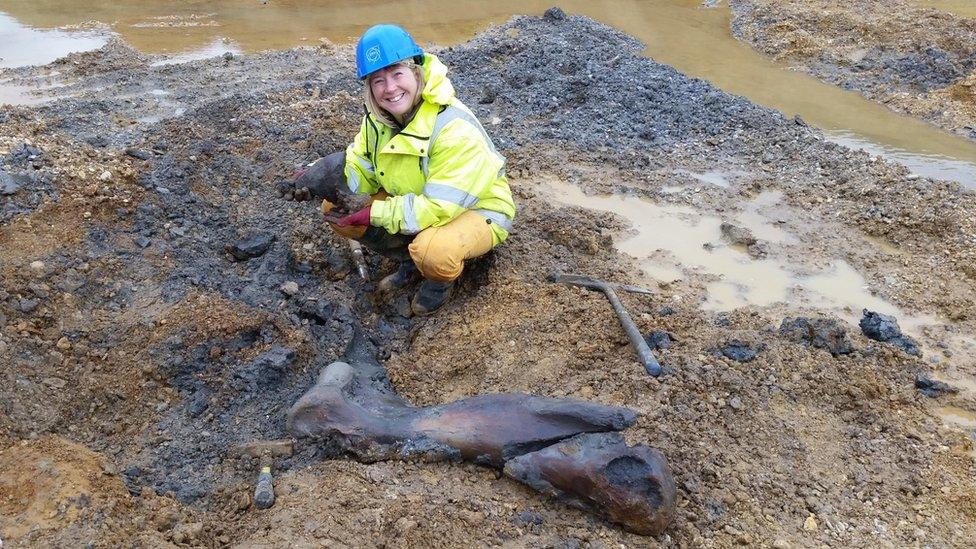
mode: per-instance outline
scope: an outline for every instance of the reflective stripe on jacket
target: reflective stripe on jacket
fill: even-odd
[[[490,220],[496,246],[508,236],[515,213],[515,207],[504,171],[505,159],[495,148],[490,138],[472,112],[455,97],[454,89],[446,75],[447,69],[434,55],[426,54],[422,69],[425,76],[423,100],[412,120],[399,132],[386,126],[369,114],[365,116],[359,132],[347,149],[345,172],[347,183],[353,192],[372,195],[382,189],[392,196],[372,204],[370,223],[392,233],[415,234],[428,227],[445,225],[466,210],[475,210]]]

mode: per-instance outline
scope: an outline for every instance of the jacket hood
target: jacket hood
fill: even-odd
[[[424,75],[425,84],[422,94],[423,99],[429,102],[441,105],[448,105],[455,96],[455,90],[447,75],[447,67],[434,55],[428,53],[424,55],[424,62],[422,68]]]

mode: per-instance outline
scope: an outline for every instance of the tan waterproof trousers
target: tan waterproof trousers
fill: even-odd
[[[462,273],[465,261],[483,255],[493,248],[493,233],[486,218],[470,209],[443,226],[424,229],[415,236],[408,246],[409,254],[424,278],[438,282],[449,282],[458,278]],[[329,223],[332,229],[339,235],[357,240],[362,239],[367,227],[361,226],[342,227]],[[385,199],[388,195],[382,191],[372,196],[374,201]],[[332,204],[323,200],[322,209],[324,213],[332,209]]]

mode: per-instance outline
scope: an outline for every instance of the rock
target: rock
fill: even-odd
[[[180,524],[176,526],[173,532],[173,541],[179,543],[185,543],[199,539],[203,531],[203,523],[199,522],[194,523]]]
[[[70,340],[66,337],[62,337],[56,342],[56,347],[61,350],[67,350],[71,348],[71,344]]]
[[[0,170],[0,195],[8,196],[16,193],[21,189],[21,185],[8,173],[4,170]]]
[[[813,532],[818,530],[818,524],[814,516],[815,515],[809,515],[805,521],[803,525],[803,529],[809,532]]]
[[[743,408],[743,404],[741,398],[737,396],[734,396],[728,401],[728,405],[735,410],[740,410]]]
[[[282,380],[295,357],[295,349],[275,345],[270,349],[254,358],[251,362],[244,365],[237,371],[236,376],[249,382],[253,388],[276,384]]]
[[[775,549],[791,549],[791,545],[786,540],[778,539],[773,542],[772,547]]]
[[[751,258],[756,259],[762,259],[767,257],[769,252],[769,246],[767,242],[761,240],[757,240],[756,242],[752,244],[747,247],[747,252]]]
[[[24,313],[30,313],[34,311],[39,305],[39,301],[34,299],[28,299],[24,298],[19,300],[17,306],[18,310]]]
[[[139,150],[133,149],[126,149],[125,154],[131,157],[141,160],[147,160],[151,158],[152,154],[146,151]]]
[[[540,525],[544,523],[544,517],[538,513],[530,510],[523,510],[517,514],[515,518],[518,523],[529,525]]]
[[[299,286],[296,282],[292,281],[288,281],[283,284],[279,288],[281,292],[289,296],[295,296],[299,291]]]
[[[248,235],[248,236],[232,245],[227,246],[225,250],[233,256],[235,260],[242,261],[261,256],[269,249],[275,238],[274,235],[267,233],[257,233]]]
[[[758,351],[752,348],[747,344],[734,340],[719,349],[720,353],[730,359],[739,362],[748,362],[754,360],[758,354]]]
[[[402,536],[408,533],[417,528],[418,524],[414,521],[409,519],[406,517],[400,517],[394,524],[394,532],[400,536]]]
[[[943,382],[931,379],[922,375],[917,375],[915,382],[915,387],[924,395],[931,398],[935,398],[948,393],[958,393],[959,389]]]
[[[157,530],[162,532],[173,529],[179,518],[177,513],[173,510],[166,509],[160,512],[155,518],[153,522]]]
[[[902,335],[902,333],[896,319],[891,316],[873,312],[864,309],[862,318],[859,322],[860,327],[865,336],[871,339],[884,342],[888,341]]]
[[[664,331],[654,331],[649,334],[644,336],[644,339],[648,346],[651,350],[664,349],[669,349],[672,345],[672,340],[669,334]]]
[[[35,275],[42,276],[46,273],[46,266],[44,262],[37,260],[30,263],[29,268]]]
[[[409,296],[401,294],[395,300],[393,305],[398,315],[403,318],[410,318],[413,316],[413,312]]]
[[[151,244],[151,239],[141,235],[133,239],[133,242],[140,248],[148,248]]]
[[[831,318],[786,317],[782,322],[779,329],[779,334],[791,340],[827,350],[836,356],[853,352],[853,348],[846,330],[840,322]]]
[[[724,239],[734,245],[749,246],[754,244],[758,241],[749,229],[737,226],[723,221],[720,226],[721,233]]]
[[[543,18],[550,23],[558,21],[566,20],[566,15],[564,11],[558,7],[553,7],[546,10],[543,15]]]
[[[870,339],[890,344],[899,348],[909,355],[921,357],[921,352],[916,341],[902,333],[896,319],[892,316],[869,311],[864,309],[859,325],[864,335]]]
[[[54,377],[46,377],[41,382],[43,385],[57,389],[61,389],[68,385],[66,381],[60,378]]]
[[[232,52],[226,51],[222,56],[223,60],[227,62],[233,60],[234,56]]]
[[[29,283],[28,285],[28,289],[33,295],[41,300],[46,299],[50,296],[50,288],[47,284]]]
[[[113,177],[111,172],[107,170],[105,170],[100,174],[99,179],[102,181],[108,181],[112,180]]]

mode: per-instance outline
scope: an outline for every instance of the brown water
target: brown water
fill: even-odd
[[[555,3],[568,12],[588,15],[640,38],[648,46],[644,53],[689,75],[707,79],[723,89],[790,115],[798,114],[827,132],[833,140],[899,161],[920,175],[956,180],[976,188],[976,144],[863,99],[860,95],[836,88],[768,60],[732,38],[729,29],[730,13],[727,7],[702,8],[700,0],[498,0],[491,2],[468,0],[418,0],[406,2],[341,0],[248,0],[171,1],[121,0],[113,2],[65,0],[3,0],[0,10],[10,16],[0,19],[0,36],[17,23],[42,30],[94,20],[105,22],[141,51],[182,55],[175,62],[234,50],[253,51],[317,43],[321,36],[338,43],[352,41],[367,25],[393,20],[407,27],[420,41],[448,45],[466,40],[489,24],[506,21],[512,14],[540,14]],[[39,36],[37,42],[21,50],[42,59],[64,54],[63,47]],[[10,57],[9,47],[0,40],[0,57]],[[934,2],[948,9],[953,2]],[[960,7],[970,0],[959,0]]]
[[[549,195],[562,204],[617,213],[626,219],[637,233],[615,241],[616,248],[636,258],[646,275],[657,281],[668,282],[695,277],[706,281],[707,298],[702,305],[705,310],[726,311],[748,305],[763,307],[780,303],[809,306],[830,311],[856,325],[864,308],[897,317],[902,328],[909,333],[916,333],[920,327],[940,323],[935,317],[909,315],[890,302],[873,294],[863,276],[842,258],[828,259],[827,268],[814,268],[779,257],[752,259],[744,250],[723,243],[720,227],[723,220],[747,228],[758,238],[770,242],[777,248],[784,244],[797,244],[801,238],[777,226],[776,220],[797,218],[800,213],[788,211],[779,192],[765,192],[741,205],[740,211],[720,217],[705,214],[691,207],[659,204],[631,196],[585,195],[579,187],[556,181],[548,181]],[[811,249],[807,255],[814,256],[816,251]]]
[[[937,409],[937,415],[949,424],[957,426],[969,431],[976,429],[976,413],[965,409],[950,406]]]
[[[961,17],[976,18],[976,0],[912,0],[912,3],[923,7],[927,7],[951,13]]]

